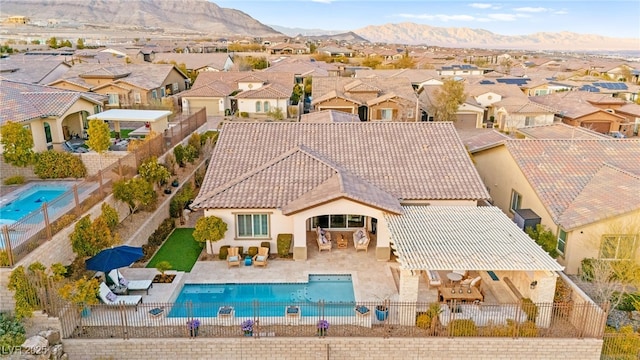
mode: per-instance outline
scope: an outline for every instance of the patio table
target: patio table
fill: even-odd
[[[462,275],[457,273],[451,272],[446,274],[447,278],[451,281],[449,282],[458,282],[462,280]]]
[[[440,294],[442,298],[445,302],[454,300],[463,302],[467,301],[472,302],[476,300],[483,301],[483,296],[478,288],[473,286],[468,288],[456,287],[440,287]],[[470,288],[471,292],[468,292]],[[462,292],[459,290],[462,289]]]

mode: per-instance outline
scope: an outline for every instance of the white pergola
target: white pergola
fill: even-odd
[[[168,119],[172,112],[164,110],[144,110],[122,109],[112,109],[87,117],[88,120],[92,120],[97,119],[114,122],[114,130],[119,133],[120,129],[120,122],[140,122],[144,125],[132,132],[132,134],[142,136],[147,135],[151,129],[158,134],[162,134],[168,127]]]
[[[403,281],[402,277],[417,277],[422,270],[447,270],[506,271],[513,274],[511,280],[521,293],[536,302],[552,302],[555,289],[556,271],[561,271],[565,268],[552,258],[521,229],[499,209],[494,207],[448,206],[403,206],[403,215],[385,215],[388,224],[391,246],[401,266],[401,285]],[[417,294],[403,293],[403,285],[400,289],[400,299],[407,301],[415,301]],[[535,281],[537,285],[532,290],[528,284]]]

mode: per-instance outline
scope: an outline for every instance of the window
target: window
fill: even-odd
[[[161,97],[165,97],[166,95],[165,89],[163,88],[160,89]]]
[[[108,96],[108,104],[111,105],[118,105],[119,103],[119,98],[118,94],[107,94]]]
[[[257,101],[255,104],[256,113],[262,112],[261,111],[261,102]]]
[[[152,90],[152,99],[156,99],[158,98],[157,94],[157,90],[153,89],[155,90]]]
[[[269,238],[269,218],[268,214],[236,214],[237,234],[237,238]]]
[[[609,260],[632,259],[635,257],[637,242],[637,236],[628,234],[608,234],[602,236],[600,252],[600,259]]]
[[[522,197],[520,194],[513,190],[512,191],[511,195],[510,210],[512,212],[514,212],[521,207]]]
[[[526,116],[525,119],[525,126],[531,126],[535,125],[535,117],[531,116]]]
[[[174,93],[174,94],[178,92],[179,92],[179,87],[177,81],[176,83],[172,83],[172,93]]]
[[[141,103],[141,94],[138,92],[134,92],[133,95],[134,99],[134,103],[139,104]]]
[[[391,109],[381,109],[381,119],[384,120],[392,120],[393,110]]]
[[[270,110],[270,106],[269,102],[265,101],[264,104],[264,110],[265,112],[269,112]]]
[[[323,228],[334,229],[359,228],[365,226],[365,216],[360,215],[346,214],[335,214],[333,215],[325,215],[316,217],[313,221],[313,226],[319,226]]]
[[[563,254],[565,253],[567,238],[567,234],[564,230],[560,229],[558,235],[557,249],[559,253]]]

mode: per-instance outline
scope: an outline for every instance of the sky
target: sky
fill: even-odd
[[[500,35],[525,35],[540,32],[555,32],[568,31],[583,34],[593,34],[621,38],[640,38],[640,0],[554,0],[491,2],[453,0],[445,1],[415,0],[411,1],[377,0],[260,0],[256,1],[242,0],[209,0],[221,7],[240,10],[266,25],[277,25],[292,28],[335,30],[355,30],[370,25],[410,22],[438,27],[464,27],[476,29],[484,29]]]

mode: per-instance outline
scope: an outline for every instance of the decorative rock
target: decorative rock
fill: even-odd
[[[58,344],[61,342],[60,335],[59,331],[49,329],[51,330],[46,330],[42,331],[37,335],[39,335],[47,339],[49,345],[53,345]]]
[[[53,360],[60,360],[62,357],[64,353],[63,346],[62,344],[56,344],[51,347],[51,355],[50,359]]]
[[[25,342],[21,345],[22,351],[23,349],[26,353],[33,354],[44,354],[48,352],[48,346],[49,344],[47,339],[39,335],[35,335],[25,340]]]
[[[640,311],[631,311],[631,319],[635,321],[640,321]]]

